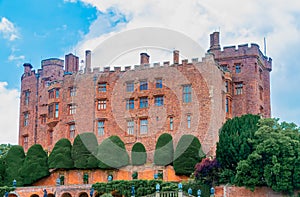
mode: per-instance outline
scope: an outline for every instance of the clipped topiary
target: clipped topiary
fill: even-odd
[[[98,147],[98,152],[97,157],[99,160],[99,168],[104,169],[112,169],[119,168],[125,166],[129,164],[129,156],[125,148],[125,145],[123,141],[117,136],[110,136],[110,137],[104,140],[103,141]]]
[[[22,146],[16,145],[17,146],[12,146],[8,152],[6,157],[5,158],[5,172],[4,183],[10,187],[14,179],[15,181],[16,179],[18,187],[19,186],[22,186],[22,179],[19,171],[23,164],[25,157],[25,155],[24,150]]]
[[[173,160],[174,151],[173,144],[173,140],[171,135],[167,133],[161,134],[157,141],[154,156],[154,161],[155,165],[166,166],[172,164]]]
[[[20,170],[20,174],[23,181],[24,185],[29,185],[38,180],[50,174],[49,171],[47,159],[48,159],[46,152],[45,152],[40,144],[36,144],[32,146],[31,146],[28,151],[22,167]]]
[[[68,139],[64,138],[62,138],[56,143],[52,151],[49,156],[48,160],[49,168],[55,168],[70,169],[74,168],[74,163],[72,158],[71,155],[72,146],[70,141]]]
[[[98,161],[96,157],[98,144],[97,139],[94,133],[88,132],[90,133],[84,133],[77,135],[75,139],[74,140],[73,146],[71,152],[72,158],[74,162],[74,167],[80,169],[90,169],[97,168],[98,164]]]
[[[175,153],[174,155],[175,159],[173,163],[174,164],[174,168],[176,175],[184,175],[188,176],[192,173],[194,172],[195,166],[196,164],[202,160],[205,156],[201,148],[201,145],[199,141],[195,136],[191,135],[183,135],[180,139],[176,147]]]
[[[138,142],[133,145],[131,153],[131,157],[132,165],[136,166],[145,164],[147,159],[147,155],[146,150],[143,144]]]

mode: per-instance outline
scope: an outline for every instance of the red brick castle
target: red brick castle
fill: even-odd
[[[23,146],[26,152],[31,145],[38,143],[51,152],[55,143],[62,138],[69,138],[72,142],[76,135],[82,132],[94,132],[99,142],[111,135],[119,135],[126,145],[127,150],[131,150],[132,145],[137,142],[142,142],[149,153],[148,160],[153,161],[153,151],[158,137],[163,133],[170,133],[176,143],[182,134],[192,134],[198,137],[206,153],[214,154],[219,130],[226,119],[245,114],[259,114],[264,117],[270,117],[271,112],[270,103],[270,74],[272,67],[272,59],[264,56],[256,44],[224,47],[221,51],[219,40],[219,32],[215,32],[210,35],[210,47],[207,54],[200,60],[196,59],[179,61],[180,57],[179,51],[173,51],[173,62],[169,62],[149,64],[149,55],[145,53],[140,53],[140,65],[109,68],[92,68],[92,56],[91,51],[86,51],[85,70],[79,71],[79,58],[71,54],[65,55],[65,61],[57,58],[46,59],[41,62],[41,69],[32,70],[32,64],[24,63],[24,73],[21,78],[20,121],[19,136],[19,144]]]

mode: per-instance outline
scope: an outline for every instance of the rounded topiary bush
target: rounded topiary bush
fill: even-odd
[[[69,169],[74,168],[74,163],[72,158],[71,155],[72,146],[70,141],[68,139],[64,138],[62,138],[56,143],[52,151],[49,156],[48,160],[49,168],[56,168]]]
[[[171,164],[172,164],[173,160],[174,151],[173,144],[173,140],[171,135],[167,133],[161,134],[157,141],[154,156],[154,161],[155,165],[165,166]]]
[[[146,150],[143,144],[138,142],[133,145],[131,153],[131,157],[132,165],[135,165],[136,166],[145,164],[147,159],[147,155]]]

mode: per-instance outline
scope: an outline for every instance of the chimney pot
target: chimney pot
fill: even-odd
[[[173,62],[174,64],[178,64],[179,62],[179,50],[174,50],[173,53]]]
[[[140,53],[140,63],[141,65],[145,64],[149,64],[149,58],[150,56],[146,53]]]

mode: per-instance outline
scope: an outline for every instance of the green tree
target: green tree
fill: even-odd
[[[155,149],[154,157],[154,161],[155,165],[166,166],[172,164],[173,160],[174,151],[173,144],[173,140],[171,135],[167,133],[161,134],[157,141]]]
[[[253,150],[253,145],[250,140],[254,137],[255,130],[256,132],[258,128],[257,124],[260,118],[258,115],[254,115],[248,114],[249,115],[244,115],[240,117],[236,117],[228,121],[224,124],[220,130],[219,138],[219,142],[217,143],[216,158],[220,163],[222,170],[220,180],[221,183],[233,183],[234,178],[236,173],[236,169],[238,162],[247,158],[249,154],[251,154]]]
[[[131,153],[131,157],[132,165],[135,165],[136,166],[145,164],[147,159],[147,155],[146,150],[143,144],[138,142],[133,145]]]
[[[29,185],[38,180],[44,177],[49,175],[49,171],[47,159],[48,159],[46,152],[45,152],[40,144],[36,144],[32,146],[31,146],[28,151],[23,164],[20,170],[20,174],[23,181],[24,185]]]
[[[23,182],[19,171],[23,165],[25,157],[25,155],[23,147],[18,145],[14,145],[16,146],[12,146],[8,152],[6,157],[5,158],[5,179],[4,179],[7,186],[11,186],[14,179],[15,181],[16,179],[18,187],[19,186],[22,186],[22,182]]]
[[[175,153],[174,155],[175,159],[173,163],[174,164],[174,168],[176,175],[185,175],[189,176],[190,174],[194,172],[194,168],[196,164],[202,160],[205,156],[205,155],[202,150],[201,145],[199,141],[195,136],[191,135],[183,135],[180,139],[176,147]]]
[[[259,128],[256,133],[252,142],[254,146],[254,150],[248,157],[248,158],[240,162],[237,167],[237,173],[235,179],[237,185],[249,187],[253,189],[256,186],[267,185],[277,192],[291,192],[295,189],[299,189],[299,157],[300,143],[299,128],[293,123],[290,124],[285,122],[279,124],[278,119],[261,119],[259,122]]]
[[[0,158],[5,158],[8,152],[12,146],[11,144],[1,144],[0,147]]]
[[[48,160],[49,168],[55,168],[70,169],[74,168],[74,163],[72,158],[71,155],[72,146],[70,141],[68,139],[64,138],[62,138],[56,143],[52,151],[49,156]]]
[[[97,148],[98,144],[97,139],[94,133],[88,132],[90,133],[84,133],[77,135],[75,139],[74,140],[73,146],[71,152],[72,158],[74,162],[74,167],[80,169],[90,169],[97,168],[98,164],[98,161],[96,157],[97,153]]]
[[[110,136],[110,137],[104,140],[103,141],[98,147],[98,153],[97,157],[99,160],[99,167],[102,169],[110,169],[119,168],[125,166],[129,164],[129,156],[125,148],[125,145],[123,141],[117,136]]]

